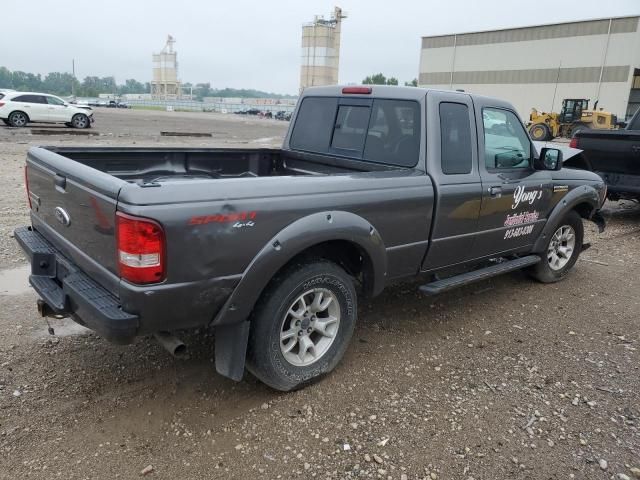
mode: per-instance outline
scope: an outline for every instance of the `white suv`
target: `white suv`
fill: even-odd
[[[48,94],[25,92],[5,92],[0,92],[0,118],[6,125],[16,127],[25,127],[29,122],[40,123],[63,123],[69,127],[80,128],[89,128],[94,120],[92,110],[78,107],[69,104],[58,97]]]

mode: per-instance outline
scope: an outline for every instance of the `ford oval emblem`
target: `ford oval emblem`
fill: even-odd
[[[69,226],[71,222],[70,216],[69,215],[66,210],[65,210],[61,207],[56,207],[54,211],[56,219],[63,225],[65,226]]]

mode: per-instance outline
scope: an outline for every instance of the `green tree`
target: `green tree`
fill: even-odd
[[[196,99],[201,100],[205,97],[213,96],[213,91],[209,82],[206,83],[199,83],[195,85],[193,92]]]
[[[383,73],[378,73],[373,75],[367,76],[362,82],[363,84],[368,85],[398,85],[398,80],[394,77],[387,78]]]
[[[42,80],[40,74],[35,75],[31,73],[28,73],[20,71],[13,71],[12,74],[12,88],[17,90],[24,91],[40,91],[42,86]]]
[[[404,82],[404,85],[407,86],[417,87],[418,85],[418,80],[419,79],[415,78],[410,82]]]
[[[48,93],[52,93],[60,95],[68,95],[72,93],[77,85],[77,81],[71,73],[49,72],[45,77],[42,83],[42,91]]]
[[[124,85],[118,86],[118,93],[122,95],[123,94],[134,94],[147,93],[147,91],[144,84],[134,79],[127,79]]]
[[[13,86],[13,79],[11,71],[9,70],[5,67],[0,67],[0,88],[12,88]]]

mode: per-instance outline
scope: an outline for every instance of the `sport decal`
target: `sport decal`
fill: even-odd
[[[252,222],[257,218],[257,212],[253,211],[243,211],[243,212],[224,214],[218,214],[192,217],[189,221],[189,225],[202,225],[210,223],[234,223],[234,228],[240,228],[246,226],[254,226],[256,222]]]

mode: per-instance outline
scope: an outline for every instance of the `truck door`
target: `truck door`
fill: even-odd
[[[544,225],[550,211],[553,192],[553,185],[550,171],[533,170],[533,159],[535,150],[519,117],[507,106],[494,106],[483,99],[474,99],[475,103],[478,132],[478,142],[481,159],[479,168],[482,184],[482,202],[479,223],[479,230],[474,247],[474,256],[479,257],[495,255],[526,248],[534,242]]]
[[[427,171],[433,180],[435,193],[435,205],[430,245],[422,266],[422,270],[432,270],[468,260],[472,257],[474,239],[477,232],[481,203],[481,181],[478,166],[478,155],[473,103],[469,95],[462,93],[429,91],[427,95],[427,161]]]

